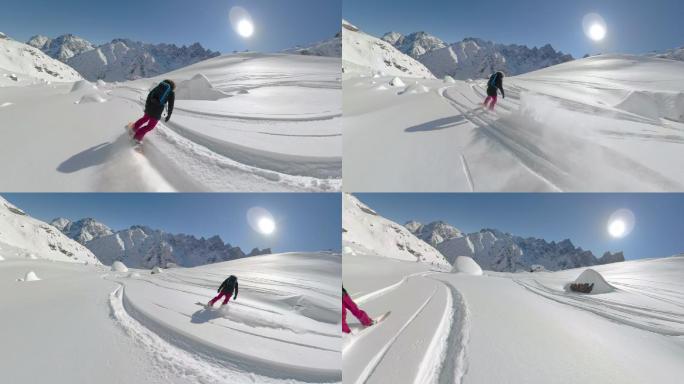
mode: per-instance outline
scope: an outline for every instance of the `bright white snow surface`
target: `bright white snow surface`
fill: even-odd
[[[340,59],[299,55],[244,53],[217,57],[153,78],[121,83],[51,83],[6,80],[0,83],[0,106],[10,102],[11,107],[0,108],[0,122],[5,130],[0,146],[0,190],[10,191],[336,191],[341,189],[342,160]],[[179,87],[172,119],[168,122],[161,121],[146,138],[141,153],[133,150],[123,126],[142,117],[145,99],[149,90],[164,78],[174,79]]]
[[[594,267],[616,290],[612,293],[587,295],[567,292],[562,288],[577,277],[582,269],[533,273],[505,273],[485,272],[485,276],[471,276],[430,269],[425,263],[406,262],[386,257],[344,255],[343,278],[345,287],[359,305],[374,318],[390,310],[390,316],[379,324],[363,330],[349,313],[353,334],[344,336],[343,347],[344,384],[377,383],[648,383],[679,383],[684,375],[684,299],[684,255],[669,258],[631,261]]]
[[[0,263],[0,329],[5,330],[0,348],[0,368],[4,383],[44,382],[57,383],[274,383],[304,383],[341,382],[340,289],[341,263],[340,254],[318,253],[292,253],[253,257],[194,268],[175,268],[162,274],[110,272],[107,267],[41,260],[9,259]],[[216,289],[230,273],[239,276],[240,288],[238,298],[222,308],[207,309],[196,302],[207,303],[216,293]],[[17,276],[23,276],[28,269],[36,272],[42,280],[27,284],[15,281]]]
[[[478,276],[483,274],[481,267],[471,257],[465,256],[459,256],[455,259],[453,267],[452,272],[465,274],[470,275]]]
[[[404,78],[406,84],[420,84],[430,89],[428,93],[404,92],[404,88],[387,86],[394,76],[370,77],[357,73],[345,73],[343,83],[345,189],[359,191],[676,191],[684,189],[684,173],[680,170],[684,157],[684,62],[626,55],[604,55],[570,62],[504,80],[506,99],[500,98],[494,113],[482,108],[486,94],[486,80],[451,81]]]

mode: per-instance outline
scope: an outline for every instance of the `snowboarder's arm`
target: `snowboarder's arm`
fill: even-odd
[[[499,88],[499,89],[501,93],[503,98],[505,98],[505,94],[504,89],[501,85]]]
[[[175,99],[175,94],[176,93],[172,92],[169,97],[168,101],[168,105],[167,114],[165,121],[168,122],[170,118],[173,111]]]
[[[225,286],[226,282],[225,284],[225,280],[219,287],[217,291],[217,292],[221,292]]]
[[[235,300],[237,298],[238,292],[238,283],[236,280],[235,284],[235,288],[234,295],[233,299]]]

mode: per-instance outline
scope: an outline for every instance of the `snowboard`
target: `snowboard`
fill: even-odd
[[[133,122],[131,122],[124,126],[125,131],[127,132],[130,138],[130,141],[132,145],[134,150],[142,154],[143,152],[142,146],[142,142],[139,142],[134,139]]]
[[[217,309],[221,308],[220,306],[218,307],[209,306],[208,303],[205,303],[197,302],[194,304],[204,307],[204,308],[209,310],[213,309]]]
[[[350,326],[352,332],[351,334],[355,336],[362,334],[364,331],[377,325],[384,321],[391,313],[391,311],[389,311],[373,319],[373,324],[369,326],[364,326],[360,324],[354,324],[354,326]]]

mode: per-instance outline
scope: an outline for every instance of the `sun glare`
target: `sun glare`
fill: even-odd
[[[607,26],[606,22],[601,15],[595,13],[591,13],[584,16],[582,22],[583,29],[586,36],[593,41],[596,42],[602,41],[607,35]]]
[[[626,226],[624,221],[620,220],[613,220],[609,225],[608,230],[611,236],[616,237],[620,237],[624,236],[626,230]]]
[[[239,34],[243,37],[251,37],[254,31],[254,26],[252,22],[247,19],[243,19],[238,22],[237,26],[237,30]]]
[[[262,217],[258,222],[258,227],[260,232],[267,235],[272,234],[275,230],[275,224],[274,220],[268,217]]]
[[[589,35],[591,39],[595,41],[599,41],[603,39],[604,38],[606,34],[606,30],[605,29],[602,25],[598,24],[595,24],[590,27],[589,31]]]

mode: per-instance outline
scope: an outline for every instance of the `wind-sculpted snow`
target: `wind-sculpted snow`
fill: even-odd
[[[684,257],[631,261],[594,267],[615,290],[607,293],[587,295],[564,291],[564,284],[576,279],[582,270],[529,273],[489,273],[483,276],[471,276],[428,269],[424,264],[367,256],[344,255],[344,286],[363,310],[373,317],[392,311],[383,322],[365,329],[349,314],[353,335],[346,336],[343,352],[344,383],[412,382],[417,383],[490,383],[497,382],[534,383],[621,382],[634,384],[650,382],[677,383],[683,373],[681,339],[684,321],[684,285],[681,280]],[[451,300],[438,298],[440,286],[451,292]],[[428,312],[430,316],[430,324],[419,322]],[[430,354],[424,351],[430,340],[438,341],[430,346]],[[451,320],[445,325],[442,321],[445,317]],[[404,338],[412,342],[401,343]]]
[[[113,294],[111,304],[121,324],[135,338],[141,335],[143,346],[159,358],[199,374],[196,368],[201,364],[209,369],[207,375],[214,374],[225,379],[232,377],[235,383],[260,382],[270,383],[285,382],[341,382],[339,321],[340,283],[341,266],[339,255],[323,253],[294,253],[253,257],[242,260],[189,269],[179,268],[168,270],[161,274],[147,274],[134,278],[116,278],[124,287]],[[202,306],[216,293],[215,289],[230,273],[239,277],[240,288],[238,297],[221,308],[207,309]]]
[[[0,191],[107,191],[339,191],[342,184],[342,160],[340,59],[301,55],[247,53],[215,57],[155,78],[122,83],[103,82],[96,86],[86,82],[0,88],[0,103],[11,102],[11,107],[2,109],[3,120],[11,121],[16,128],[0,144],[0,168],[6,177],[0,180]],[[146,136],[142,151],[134,151],[123,126],[140,118],[148,91],[166,77],[173,79],[180,87],[172,118],[169,122],[162,121]],[[9,159],[30,158],[35,159],[17,168]],[[36,103],[41,104],[41,114],[34,113]],[[19,80],[19,85],[33,84],[29,80]]]
[[[402,90],[378,90],[377,85],[391,80],[393,76],[369,78],[345,72],[344,81],[345,133],[344,140],[345,184],[350,190],[419,192],[470,191],[676,191],[684,189],[684,176],[675,165],[684,162],[683,107],[681,93],[684,88],[684,62],[626,55],[602,55],[556,65],[537,71],[504,79],[505,99],[500,97],[494,113],[481,107],[486,95],[486,80],[444,82],[440,80],[416,80],[435,92],[398,95]]]

